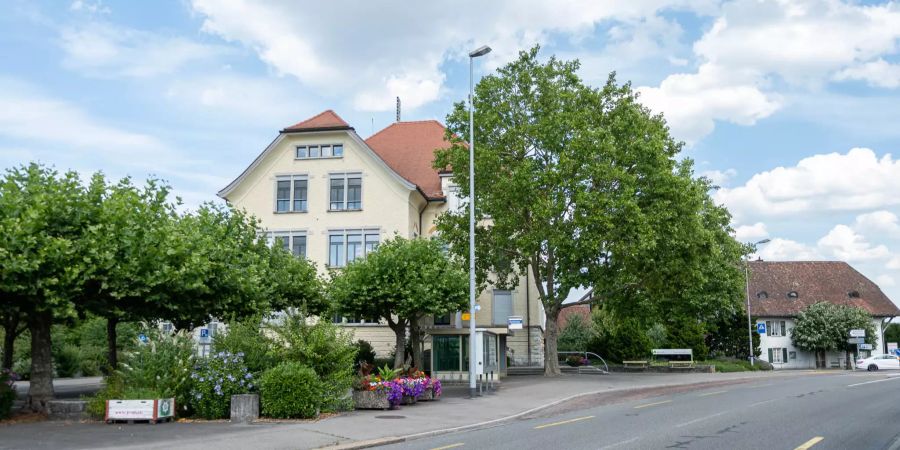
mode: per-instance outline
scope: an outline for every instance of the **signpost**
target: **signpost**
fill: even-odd
[[[757,333],[760,335],[765,335],[766,333],[766,324],[763,322],[759,322],[761,323],[757,323]]]
[[[859,350],[873,350],[873,345],[871,344],[867,344],[863,343],[858,345]]]
[[[855,344],[859,345],[860,344],[864,344],[865,340],[864,338],[860,337],[852,337],[847,340],[848,345],[849,344]]]
[[[523,318],[520,316],[508,316],[508,330],[519,330],[523,329]]]
[[[143,334],[139,334],[138,338],[141,343],[144,344],[148,343],[149,341],[148,337],[145,334],[141,333]]]
[[[866,333],[864,329],[854,329],[850,330],[850,337],[858,338],[862,338],[866,336]]]

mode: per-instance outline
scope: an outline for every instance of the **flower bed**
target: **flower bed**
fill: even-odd
[[[377,409],[396,408],[399,404],[411,405],[420,400],[426,401],[438,399],[441,394],[441,384],[439,380],[428,377],[422,372],[414,368],[405,372],[405,376],[400,376],[401,371],[388,368],[387,366],[379,370],[378,375],[369,375],[374,367],[366,365],[361,368],[360,375],[354,385],[353,399],[356,409]]]

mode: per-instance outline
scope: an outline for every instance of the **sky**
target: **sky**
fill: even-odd
[[[284,127],[332,108],[366,137],[394,121],[396,96],[402,98],[402,120],[444,119],[452,104],[465,98],[468,87],[468,51],[487,43],[494,51],[477,61],[476,78],[489,73],[534,45],[542,45],[542,55],[579,60],[584,82],[599,87],[614,70],[619,82],[631,82],[644,105],[665,116],[673,135],[686,143],[681,157],[694,159],[698,176],[707,176],[719,187],[711,195],[731,211],[737,239],[747,243],[770,238],[757,252],[764,260],[844,260],[860,270],[900,305],[900,175],[900,101],[900,3],[815,0],[626,0],[363,2],[331,1],[326,2],[207,0],[115,1],[111,0],[0,1],[0,167],[7,168],[34,161],[87,175],[99,170],[111,177],[165,178],[188,207],[219,199],[214,194],[235,178]]]

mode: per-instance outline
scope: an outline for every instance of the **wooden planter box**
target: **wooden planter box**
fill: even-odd
[[[174,420],[175,411],[175,403],[174,398],[167,398],[165,399],[137,400],[107,400],[105,418],[106,423],[112,423],[118,421],[127,421],[132,424],[135,421],[147,421],[152,424],[162,421]]]
[[[362,391],[354,390],[352,396],[354,404],[356,409],[380,409],[384,410],[392,408],[389,401],[388,402],[387,392],[369,391]]]

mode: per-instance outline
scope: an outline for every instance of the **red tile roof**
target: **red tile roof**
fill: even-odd
[[[329,109],[320,113],[317,115],[305,120],[285,128],[281,132],[315,131],[328,130],[351,129],[348,123],[346,122],[332,110]]]
[[[818,302],[826,302],[863,308],[874,316],[900,316],[900,310],[881,290],[877,285],[845,262],[835,261],[809,261],[787,262],[753,261],[749,263],[750,277],[750,286],[751,314],[760,317],[780,316],[785,317],[795,316],[808,306]],[[788,296],[793,290],[797,293],[796,299]]]
[[[404,178],[414,184],[430,199],[441,199],[445,197],[441,187],[441,182],[438,171],[432,167],[435,149],[447,148],[451,145],[444,139],[445,127],[440,123],[434,120],[421,121],[397,122],[392,124],[367,139],[366,143],[395,171]]]

